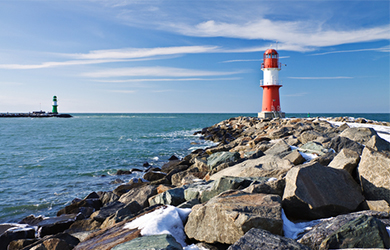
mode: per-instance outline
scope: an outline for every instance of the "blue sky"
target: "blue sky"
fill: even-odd
[[[72,1],[34,0],[14,1],[0,0],[0,112],[26,112],[42,109],[50,112],[52,96],[58,95],[59,113],[89,112],[199,112],[256,113],[261,111],[262,91],[258,83],[262,79],[261,62],[264,51],[271,46],[277,49],[284,65],[278,74],[283,86],[280,90],[282,111],[289,113],[305,112],[324,113],[357,112],[361,113],[390,112],[389,42],[390,38],[390,1],[284,1],[206,0],[194,1],[172,0],[167,1],[149,0],[110,0]]]

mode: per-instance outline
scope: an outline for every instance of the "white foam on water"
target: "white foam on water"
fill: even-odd
[[[144,215],[138,218],[131,222],[125,224],[124,228],[130,229],[134,229],[136,228],[141,229],[141,235],[148,235],[171,234],[175,238],[177,242],[181,244],[183,247],[187,246],[185,242],[186,236],[184,232],[184,228],[183,223],[186,219],[191,211],[190,208],[183,209],[168,205],[152,212]]]

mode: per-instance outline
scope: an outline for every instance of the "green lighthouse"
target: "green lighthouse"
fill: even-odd
[[[52,111],[53,114],[58,114],[57,106],[58,108],[57,101],[57,96],[53,96],[53,103],[52,108],[53,106]]]

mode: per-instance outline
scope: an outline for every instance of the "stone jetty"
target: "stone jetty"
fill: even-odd
[[[182,159],[173,157],[160,168],[149,168],[142,178],[119,185],[115,190],[94,192],[82,199],[76,199],[58,212],[56,217],[49,218],[28,216],[16,224],[0,224],[0,249],[47,250],[75,249],[79,250],[96,249],[185,249],[235,250],[242,249],[318,249],[365,248],[390,249],[390,214],[390,143],[382,138],[371,128],[347,126],[348,118],[339,117],[329,120],[316,118],[264,119],[248,117],[235,117],[203,129],[197,133],[201,138],[215,142],[215,146],[194,151]],[[390,124],[370,121],[362,118],[354,121],[386,126]],[[119,173],[122,177],[132,171],[124,170]],[[339,127],[333,124],[341,121]]]

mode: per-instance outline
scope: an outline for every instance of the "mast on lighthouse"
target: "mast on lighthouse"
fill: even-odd
[[[57,96],[53,96],[53,100],[52,111],[53,114],[58,114],[58,113],[57,106],[58,108],[57,101]]]
[[[276,50],[272,49],[265,50],[263,57],[263,62],[261,66],[261,70],[263,71],[263,80],[260,81],[260,85],[263,89],[263,96],[262,111],[258,115],[259,118],[273,118],[278,117],[285,118],[285,113],[281,111],[280,101],[279,94],[279,88],[283,86],[279,84],[278,74],[281,69],[281,65],[279,62],[279,56]]]

